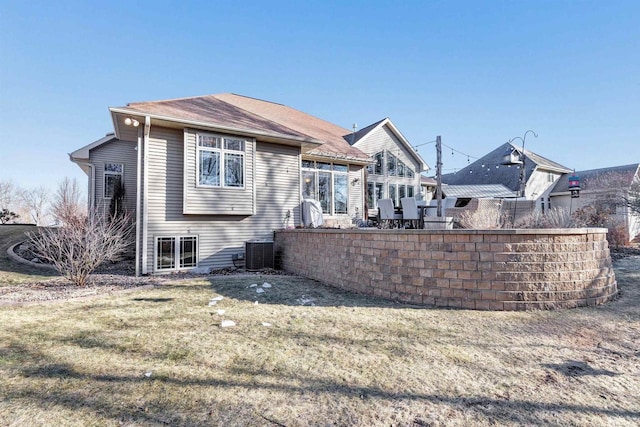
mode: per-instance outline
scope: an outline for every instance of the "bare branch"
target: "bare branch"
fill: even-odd
[[[23,190],[20,195],[22,200],[36,225],[41,225],[45,218],[47,206],[50,198],[49,190],[43,186],[38,187],[27,190]]]
[[[29,233],[28,237],[39,253],[40,257],[53,265],[59,273],[78,286],[86,286],[89,276],[102,262],[118,260],[132,242],[130,238],[134,225],[127,214],[110,219],[93,211],[87,219],[86,215],[82,220],[78,217],[73,219],[72,223],[56,228],[45,228],[36,233]]]
[[[82,199],[81,190],[76,180],[66,177],[59,185],[54,196],[52,204],[52,213],[55,219],[59,224],[66,225],[73,225],[77,221],[86,219],[86,205]]]

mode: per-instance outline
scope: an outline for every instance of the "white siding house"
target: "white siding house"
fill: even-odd
[[[136,103],[110,109],[116,132],[69,154],[88,175],[90,204],[97,209],[109,209],[109,184],[119,177],[126,186],[126,208],[136,220],[136,273],[141,274],[168,272],[202,267],[216,269],[233,265],[233,255],[244,252],[244,243],[249,240],[272,238],[274,230],[301,225],[300,208],[305,188],[313,190],[313,195],[324,203],[325,224],[332,226],[351,226],[353,219],[362,217],[364,210],[364,168],[369,162],[369,156],[349,145],[345,137],[350,131],[283,105],[230,94],[223,94],[173,100]],[[303,185],[303,176],[310,180]]]
[[[388,117],[353,133],[348,139],[352,146],[361,150],[370,156],[372,163],[367,167],[366,184],[367,207],[370,215],[377,213],[377,200],[384,198],[391,198],[396,206],[400,206],[400,199],[404,197],[419,197],[421,193],[421,173],[428,171],[429,167],[426,163],[394,125]]]

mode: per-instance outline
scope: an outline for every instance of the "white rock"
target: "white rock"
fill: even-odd
[[[262,322],[262,326],[268,327],[272,326],[272,324],[267,322]]]
[[[270,283],[266,282],[264,282],[262,286],[264,288],[270,288],[273,286]]]
[[[210,301],[208,305],[211,306],[215,306],[217,303],[217,301],[213,300],[211,301]]]
[[[217,296],[213,298],[211,298],[211,301],[220,301],[224,299],[224,297],[222,296]]]
[[[257,288],[256,291],[256,293],[263,293],[265,292],[264,289],[260,288]]]
[[[220,325],[220,326],[224,328],[225,327],[231,327],[236,325],[236,323],[234,321],[230,320],[223,320]]]
[[[254,283],[255,284],[252,284],[248,287],[253,288],[254,288],[258,286],[258,285]]]
[[[258,305],[259,303],[260,302],[256,301],[255,300],[254,305]]]
[[[148,371],[150,372],[146,372],[144,375],[147,377],[151,377],[152,373],[152,371]]]
[[[225,314],[225,310],[221,309],[219,309],[218,311],[217,309],[217,314],[219,315],[223,315]]]

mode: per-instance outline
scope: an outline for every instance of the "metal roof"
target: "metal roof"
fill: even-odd
[[[442,188],[443,193],[448,197],[467,198],[511,198],[515,197],[515,192],[500,184],[489,184],[485,185],[443,185]]]

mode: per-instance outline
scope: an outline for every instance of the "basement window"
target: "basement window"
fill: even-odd
[[[157,237],[155,246],[156,260],[155,266],[157,271],[166,271],[197,267],[197,236],[164,236],[162,237]]]

